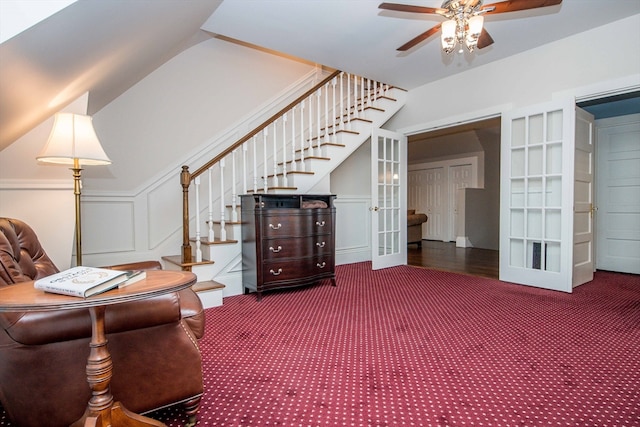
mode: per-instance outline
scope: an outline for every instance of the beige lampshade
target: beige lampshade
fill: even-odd
[[[80,165],[106,165],[112,163],[101,146],[92,124],[92,118],[88,116],[69,113],[59,113],[55,115],[54,124],[46,145],[38,156],[36,160],[48,163],[65,164],[74,164],[74,159],[78,160]]]

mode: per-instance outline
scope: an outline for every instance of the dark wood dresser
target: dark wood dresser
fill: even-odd
[[[242,255],[244,292],[255,291],[259,302],[265,290],[310,284],[323,279],[330,279],[335,287],[335,210],[334,203],[335,195],[315,195],[311,194],[287,195],[263,194],[263,195],[241,195],[242,223]]]

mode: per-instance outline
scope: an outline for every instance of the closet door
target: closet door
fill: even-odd
[[[576,149],[576,134],[590,134],[582,127],[576,128],[576,108],[573,100],[566,100],[505,112],[502,122],[501,202],[500,241],[500,280],[568,292],[579,283],[574,281],[574,267],[583,272],[588,269],[588,255],[579,263],[574,264],[574,250],[590,250],[592,243],[585,230],[591,227],[591,220],[580,211],[574,216],[574,204],[584,205],[585,200],[591,200],[593,188],[584,186],[584,170],[592,170],[588,163],[593,161],[593,155],[581,158]],[[574,223],[578,226],[574,235]],[[580,247],[574,247],[574,243],[580,243]]]
[[[597,231],[596,266],[601,269],[636,274],[640,274],[640,114],[600,120],[597,127],[597,187],[596,192],[597,202]]]
[[[425,239],[432,240],[448,241],[446,234],[446,219],[445,215],[446,209],[446,189],[445,168],[441,167],[425,169],[426,179],[424,190],[427,208],[424,212],[428,215],[428,220],[426,224],[426,234]]]
[[[450,205],[449,214],[449,241],[455,241],[458,235],[457,230],[458,219],[461,215],[464,221],[464,212],[460,212],[458,208],[459,202],[459,198],[463,196],[458,190],[466,188],[474,187],[473,178],[472,174],[473,170],[472,165],[468,164],[464,165],[456,165],[449,168],[450,179],[449,180],[449,201]]]

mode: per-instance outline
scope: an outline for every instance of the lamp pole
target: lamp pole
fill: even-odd
[[[73,158],[73,168],[70,169],[73,171],[74,183],[75,209],[75,237],[76,259],[76,265],[78,266],[82,265],[82,249],[81,226],[81,205],[80,201],[81,195],[81,173],[82,169],[78,158]]]

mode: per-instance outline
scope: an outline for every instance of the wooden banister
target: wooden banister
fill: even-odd
[[[215,157],[192,173],[191,172],[190,179],[192,180],[199,176],[234,150],[250,139],[291,109],[294,106],[298,104],[329,82],[335,77],[339,75],[341,71],[336,70],[316,85],[297,98],[285,107],[276,113],[260,125],[233,144]]]

